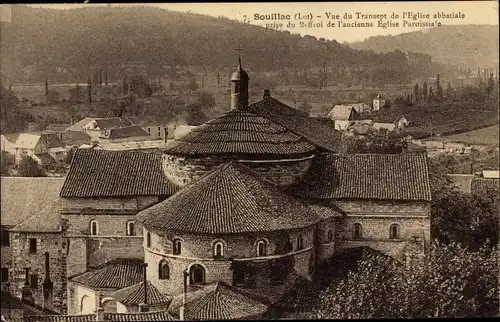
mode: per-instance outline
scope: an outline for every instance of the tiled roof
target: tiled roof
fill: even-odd
[[[95,269],[81,274],[74,277],[70,280],[94,289],[108,288],[117,289],[121,289],[139,283],[142,279],[143,269],[141,265],[143,260],[137,259],[130,259],[115,259],[101,265]]]
[[[152,150],[157,149],[160,153],[162,148],[166,147],[167,143],[162,140],[146,140],[144,141],[130,141],[128,142],[98,143],[94,149],[100,149],[110,151],[131,151]]]
[[[126,117],[112,117],[108,118],[96,118],[95,121],[97,124],[100,130],[108,130],[116,128],[125,127],[127,127],[133,125],[132,121]]]
[[[340,132],[335,130],[333,126],[330,126],[325,123],[313,118],[309,117],[302,112],[291,107],[271,97],[266,96],[261,101],[254,103],[249,106],[249,110],[259,115],[285,127],[289,130],[305,138],[315,145],[332,152],[338,152],[340,140]]]
[[[471,183],[471,188],[470,192],[473,194],[483,194],[488,191],[494,191],[499,192],[500,190],[500,181],[499,179],[477,178],[473,178],[472,182]]]
[[[61,201],[62,200],[58,199],[53,202],[34,215],[30,217],[18,225],[14,227],[11,231],[38,232],[59,232],[61,227],[60,228],[60,223],[61,217],[59,213],[59,209],[61,208]]]
[[[142,136],[149,137],[149,134],[139,125],[132,125],[130,126],[110,129],[109,135],[109,139],[127,138],[134,137]]]
[[[71,166],[61,191],[60,197],[112,197],[172,195],[178,189],[165,178],[161,163],[161,155],[149,153],[118,151],[110,151],[87,149],[77,149],[73,157]]]
[[[290,155],[307,153],[315,150],[316,147],[300,136],[288,130],[284,127],[258,115],[244,111],[238,110],[233,110],[221,116],[191,130],[191,132],[166,147],[165,152],[173,154],[188,154],[188,155],[229,153],[234,154]]]
[[[431,198],[426,155],[418,154],[324,154],[314,158],[308,174],[294,189],[297,195],[304,197],[318,199],[367,199],[390,200],[430,200]]]
[[[83,126],[87,125],[87,124],[96,119],[97,118],[87,117],[83,119],[70,126],[66,128],[66,131],[82,131]]]
[[[39,141],[40,139],[40,135],[38,134],[24,133],[20,133],[18,137],[14,146],[17,148],[34,149]]]
[[[119,290],[115,292],[111,295],[115,300],[127,306],[136,306],[144,302],[144,282]],[[148,281],[147,284],[147,289],[148,297],[147,295],[148,305],[153,305],[169,303],[171,300],[170,296],[164,295],[155,287]]]
[[[62,143],[66,146],[72,146],[74,145],[79,146],[82,144],[91,144],[91,138],[86,132],[80,131],[66,131],[60,133]]]
[[[220,166],[216,170],[184,188],[173,196],[159,203],[140,212],[136,216],[137,220],[141,221],[147,229],[157,231],[175,231],[197,233],[239,233],[291,229],[310,226],[320,219],[301,202],[283,192],[272,183],[260,178],[250,170],[244,166],[235,162],[231,162]]]
[[[331,111],[327,114],[327,117],[333,120],[353,120],[352,116],[354,108],[352,105],[335,105]]]
[[[55,159],[49,154],[47,153],[41,153],[39,154],[35,154],[36,158],[38,158],[40,161],[42,165],[48,165],[56,163]]]
[[[33,316],[29,316],[27,320],[27,322],[89,322],[93,321],[92,322],[96,321],[96,315],[94,314],[88,314],[84,315],[51,315]]]
[[[14,143],[16,142],[20,134],[21,133],[10,133],[8,134],[2,134],[9,142]]]
[[[64,178],[57,178],[43,177],[39,178],[17,177],[1,177],[1,187],[0,191],[1,195],[1,225],[14,226],[24,221],[52,203],[57,199],[62,186],[64,182]]]
[[[105,321],[123,322],[134,321],[176,321],[167,311],[151,311],[153,312],[135,313],[104,313]]]
[[[41,134],[41,140],[43,141],[47,148],[53,148],[62,147],[64,146],[57,136],[55,134],[51,133],[43,133],[45,134]]]
[[[255,317],[259,317],[267,311],[267,306],[255,300],[241,294],[237,292],[227,285],[222,282],[215,282],[205,287],[188,298],[185,309],[185,320],[230,320],[250,318]],[[171,304],[169,311],[176,315],[182,301],[182,296],[175,298],[175,303]]]

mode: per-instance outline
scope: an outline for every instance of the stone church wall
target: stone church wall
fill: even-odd
[[[53,309],[58,312],[62,313],[66,313],[66,258],[67,246],[60,233],[12,233],[11,245],[13,253],[12,280],[11,287],[15,296],[21,297],[22,291],[25,281],[25,267],[30,267],[30,274],[37,274],[38,283],[37,287],[31,289],[35,304],[42,306],[44,305],[43,284],[45,277],[45,252],[49,252],[49,260],[50,278],[53,283]],[[30,239],[37,239],[37,253],[29,253]]]

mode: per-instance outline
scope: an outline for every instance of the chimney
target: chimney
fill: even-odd
[[[474,174],[473,167],[474,164],[472,162],[470,165],[470,173],[473,174]]]
[[[269,89],[265,89],[264,92],[263,98],[265,99],[266,98],[271,97],[270,91]]]
[[[71,115],[71,125],[75,124],[74,123],[74,117],[75,116]]]
[[[30,269],[29,267],[25,267],[25,281],[24,285],[22,289],[22,293],[21,300],[27,302],[34,302],[34,301],[31,290],[29,280],[29,273]]]
[[[43,307],[50,310],[53,310],[53,284],[50,278],[50,257],[49,252],[45,252],[45,278],[43,283],[43,287],[44,303]]]
[[[147,306],[148,302],[147,285],[147,268],[148,264],[147,263],[143,263],[142,265],[143,269],[143,276],[144,294],[144,303],[139,304],[139,311],[142,312],[148,312],[148,308]]]
[[[168,127],[166,127],[168,126],[164,127],[164,143],[167,143],[168,133]]]

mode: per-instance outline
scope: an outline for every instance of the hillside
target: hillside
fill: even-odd
[[[418,31],[392,36],[381,36],[371,37],[362,42],[358,42],[350,44],[352,48],[360,50],[372,50],[377,53],[383,53],[397,49],[403,51],[407,51],[431,55],[436,62],[446,64],[451,64],[457,66],[461,66],[474,70],[479,67],[484,68],[498,68],[499,56],[498,57],[499,45],[498,26],[486,25],[456,25],[452,26],[443,26],[430,29],[426,32]]]
[[[43,82],[48,74],[51,82],[85,82],[87,75],[97,68],[107,68],[111,81],[121,78],[124,69],[130,66],[141,66],[152,77],[160,77],[176,66],[191,66],[205,68],[214,73],[217,69],[228,74],[234,67],[237,53],[234,49],[242,45],[245,66],[251,71],[287,71],[292,79],[300,76],[310,80],[311,76],[304,73],[327,66],[330,79],[341,81],[345,80],[361,82],[400,83],[411,77],[436,71],[438,67],[429,57],[418,66],[408,66],[404,53],[398,51],[380,55],[369,51],[358,51],[334,41],[323,42],[313,37],[272,30],[227,19],[188,13],[173,12],[153,7],[97,7],[63,10],[14,6],[12,10],[12,22],[1,24],[1,70],[4,83]]]

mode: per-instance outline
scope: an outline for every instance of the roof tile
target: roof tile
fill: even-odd
[[[134,285],[140,282],[142,279],[143,270],[142,266],[142,260],[139,259],[127,258],[125,259],[116,259],[101,265],[95,269],[81,274],[72,278],[72,281],[82,284],[94,289],[97,288],[111,288],[120,289]]]
[[[144,292],[144,282],[142,282],[119,290],[115,292],[111,295],[115,300],[127,306],[136,306],[142,303],[145,303]],[[155,287],[148,280],[147,285],[147,291],[148,295],[147,297],[148,303],[146,304],[150,305],[165,304],[171,302],[171,297],[163,294]]]

